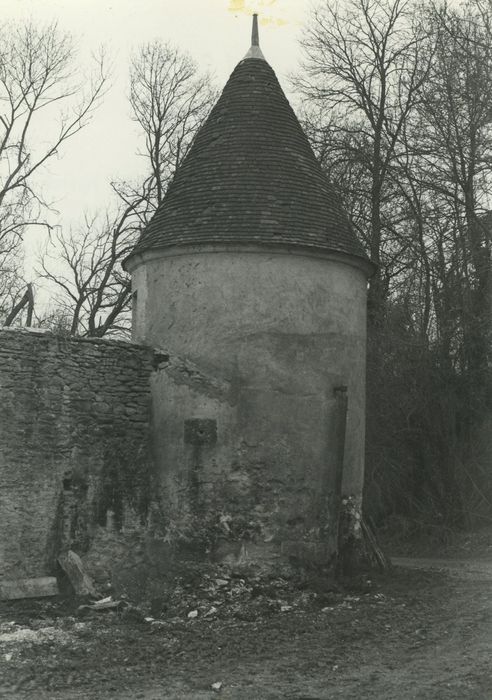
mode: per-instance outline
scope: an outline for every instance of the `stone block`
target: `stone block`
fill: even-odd
[[[54,577],[39,577],[37,578],[31,578],[12,580],[5,580],[0,583],[0,600],[10,600],[28,598],[34,598],[55,596],[59,594],[57,579]]]

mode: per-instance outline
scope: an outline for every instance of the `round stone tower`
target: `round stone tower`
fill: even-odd
[[[170,185],[164,200],[125,264],[132,275],[134,302],[133,340],[166,349],[153,382],[155,459],[157,468],[157,493],[171,542],[203,543],[206,550],[218,557],[276,560],[286,556],[327,562],[336,550],[337,504],[341,492],[360,499],[363,484],[366,321],[366,288],[371,266],[275,75],[260,50],[255,15],[252,47],[235,69]]]

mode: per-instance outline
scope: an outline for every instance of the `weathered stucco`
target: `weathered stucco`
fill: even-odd
[[[133,339],[155,346],[164,342],[169,350],[197,365],[211,380],[200,385],[186,380],[192,373],[182,372],[182,382],[176,382],[176,371],[163,359],[160,372],[153,378],[153,404],[155,449],[161,497],[171,528],[189,538],[210,527],[227,543],[234,539],[236,548],[288,553],[310,548],[327,556],[334,552],[336,529],[333,508],[337,452],[333,429],[336,407],[334,389],[344,384],[348,387],[348,415],[345,448],[343,492],[358,495],[362,492],[364,441],[364,424],[366,272],[339,259],[275,251],[211,250],[202,249],[190,253],[183,249],[154,255],[133,270],[133,286],[138,295]],[[193,435],[193,429],[205,431],[203,435]]]
[[[145,518],[149,499],[149,465],[146,453],[149,440],[150,404],[149,379],[152,370],[153,350],[122,342],[57,336],[39,331],[6,329],[0,332],[0,579],[53,574],[60,547],[70,547],[82,554],[89,550],[97,530],[116,520],[117,529],[129,518],[134,522]]]

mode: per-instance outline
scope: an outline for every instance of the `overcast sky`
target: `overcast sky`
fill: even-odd
[[[251,13],[258,12],[260,21],[260,44],[265,56],[276,72],[283,87],[287,88],[287,75],[296,68],[299,58],[298,39],[311,4],[309,0],[0,0],[2,20],[17,20],[30,19],[37,24],[57,20],[60,28],[73,34],[80,49],[80,61],[82,66],[87,64],[87,57],[103,43],[113,58],[113,84],[102,105],[94,115],[92,123],[65,146],[60,158],[49,165],[49,171],[43,174],[42,183],[45,197],[55,203],[60,212],[59,223],[65,226],[76,223],[85,210],[104,209],[110,198],[110,179],[131,179],[138,175],[141,164],[135,153],[137,149],[136,128],[131,121],[127,99],[128,89],[128,59],[131,51],[143,43],[158,38],[172,41],[191,55],[202,68],[214,74],[218,88],[222,88],[231,72],[250,47]]]

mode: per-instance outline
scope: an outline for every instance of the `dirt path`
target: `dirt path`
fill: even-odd
[[[492,559],[455,559],[392,557],[392,565],[412,569],[417,569],[447,573],[454,577],[477,582],[484,581],[492,582]]]
[[[68,637],[30,645],[0,645],[0,671],[4,697],[46,700],[103,700],[161,700],[165,698],[207,700],[218,697],[239,700],[282,698],[293,700],[411,700],[492,700],[492,560],[468,561],[401,559],[392,579],[341,594],[319,593],[306,607],[267,614],[256,619],[195,620],[169,625],[152,625],[111,618],[81,623],[67,617],[54,626]],[[212,683],[221,683],[220,691],[211,689]]]

